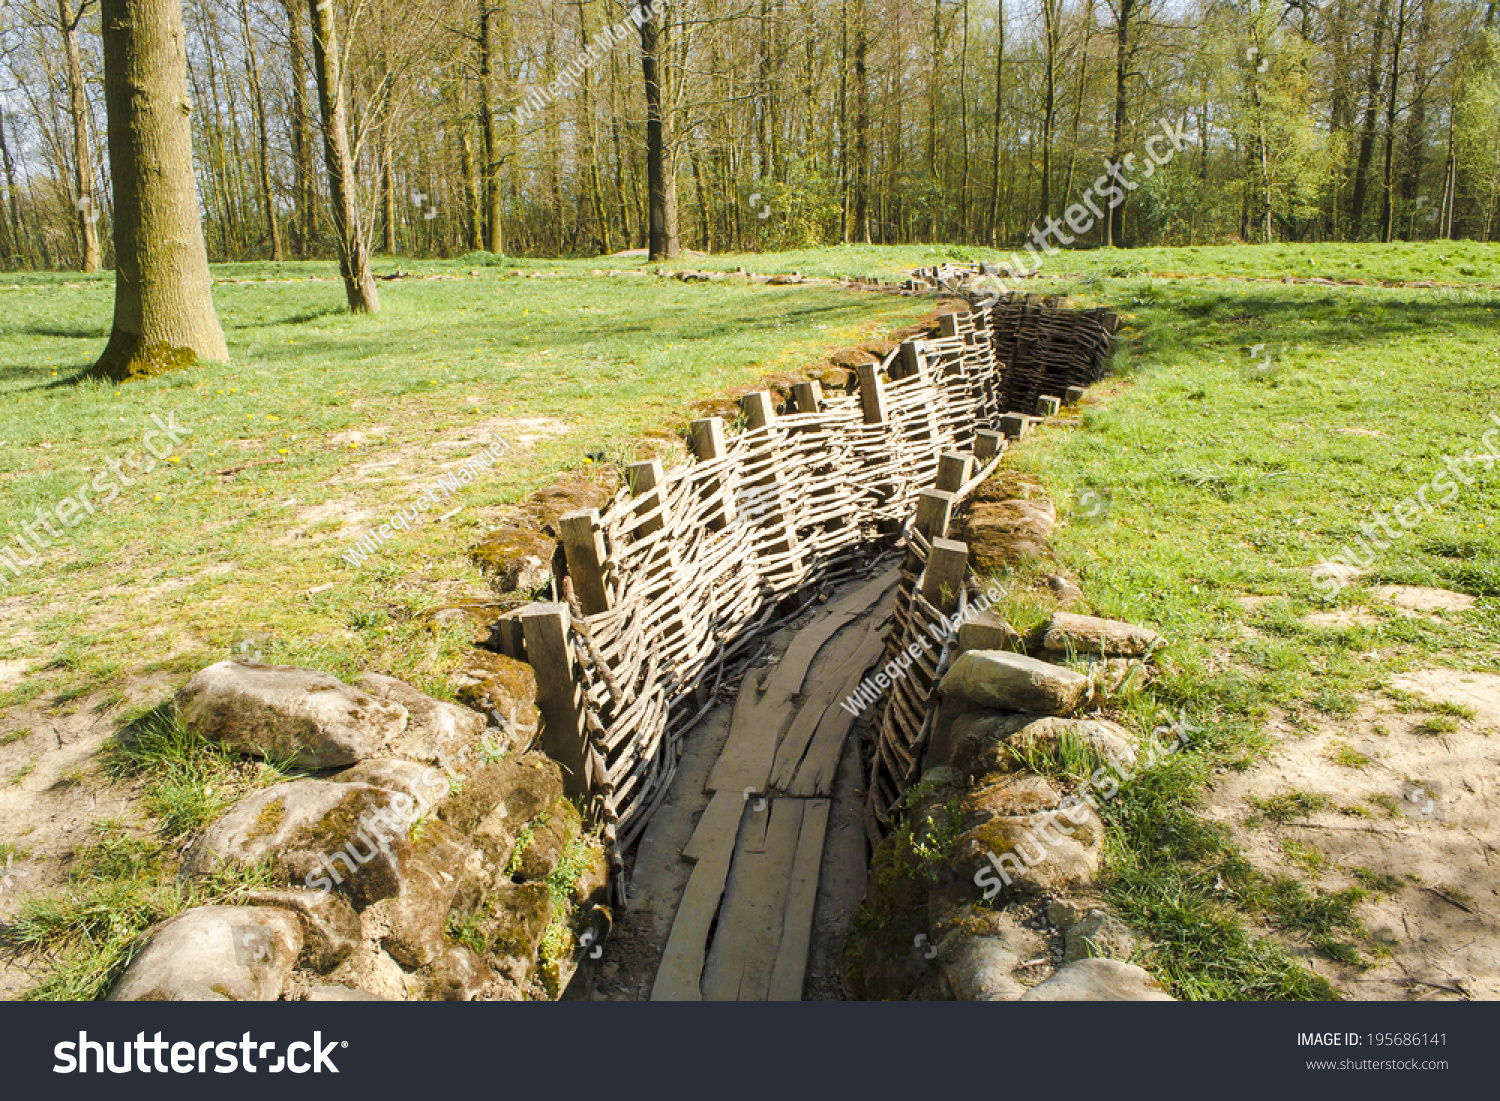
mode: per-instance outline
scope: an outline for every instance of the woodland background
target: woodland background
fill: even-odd
[[[1312,0],[1237,3],[1197,0],[675,0],[650,24],[660,35],[645,47],[658,67],[670,216],[682,246],[710,251],[789,249],[844,242],[1016,245],[1043,216],[1059,216],[1105,169],[1170,124],[1189,134],[1188,146],[1080,244],[1172,245],[1254,241],[1350,241],[1464,237],[1492,241],[1500,231],[1500,25],[1496,0]],[[642,35],[626,0],[323,0],[332,2],[342,44],[361,224],[376,253],[423,257],[490,254],[578,257],[646,245],[649,214],[647,108]],[[184,0],[197,179],[211,261],[333,257],[307,4],[301,0]],[[5,0],[0,26],[0,267],[97,269],[112,262],[99,19],[96,0]],[[571,71],[577,76],[555,98],[538,93]],[[578,73],[590,47],[603,56]]]

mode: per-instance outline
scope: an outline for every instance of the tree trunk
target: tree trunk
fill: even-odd
[[[479,72],[477,113],[482,137],[483,162],[481,168],[484,197],[486,249],[493,254],[502,254],[504,250],[501,191],[498,171],[499,153],[495,113],[493,81],[493,50],[491,34],[492,0],[479,0],[478,54]]]
[[[262,202],[272,261],[279,262],[283,260],[283,248],[279,222],[276,213],[270,168],[269,126],[264,101],[257,56],[254,48],[247,0],[241,0],[241,15],[245,41],[247,74],[250,82],[252,102],[258,128],[259,148],[258,164]]]
[[[1389,11],[1389,0],[1380,0],[1373,36],[1366,93],[1366,103],[1351,199],[1350,222],[1349,232],[1352,239],[1358,239],[1361,234],[1368,183],[1368,174],[1373,155],[1382,74],[1384,37]]]
[[[88,6],[87,0],[80,4],[77,12],[71,11],[68,0],[58,0],[59,29],[63,39],[67,66],[67,83],[73,142],[73,183],[76,225],[79,233],[81,271],[88,273],[98,271],[102,262],[98,225],[102,214],[94,192],[88,107],[82,71],[79,41],[79,24]]]
[[[31,266],[31,251],[27,243],[27,237],[22,227],[14,161],[4,133],[5,119],[3,112],[0,112],[0,167],[3,167],[7,189],[7,211],[9,218],[12,245],[17,262],[24,266]]]
[[[597,228],[601,255],[612,252],[609,220],[606,212],[599,170],[599,155],[596,120],[594,111],[592,69],[588,68],[581,75],[581,109],[584,125],[583,156],[591,212]],[[585,1],[578,0],[580,44],[585,53],[589,52],[592,43]]]
[[[994,121],[992,135],[991,164],[991,188],[988,219],[989,225],[989,241],[992,246],[999,246],[997,228],[1001,179],[1001,135],[1003,108],[1005,41],[1005,21],[1004,0],[996,0],[997,48],[995,71]]]
[[[307,259],[313,251],[317,235],[317,198],[311,138],[308,132],[308,113],[306,99],[306,81],[307,65],[300,10],[297,0],[283,0],[288,20],[292,102],[291,111],[291,140],[294,165],[297,214],[296,224],[299,228],[299,257]]]
[[[464,183],[467,241],[468,251],[480,251],[484,249],[483,234],[483,217],[481,204],[482,184],[474,163],[472,134],[462,109],[460,109],[458,126],[459,130],[460,168]]]
[[[649,225],[648,252],[651,260],[674,259],[681,254],[676,222],[675,183],[667,142],[661,49],[661,13],[649,0],[641,0],[639,9],[643,73],[647,109],[647,167],[649,202]]]
[[[1394,226],[1393,181],[1395,126],[1395,120],[1397,112],[1401,54],[1404,42],[1407,13],[1407,0],[1399,0],[1397,22],[1393,39],[1388,78],[1382,183],[1381,228],[1382,240],[1388,243],[1393,240]]]
[[[1115,14],[1116,59],[1115,74],[1115,100],[1112,131],[1111,166],[1120,166],[1124,156],[1124,132],[1128,115],[1128,71],[1130,55],[1129,42],[1131,22],[1136,0],[1119,0]],[[1124,199],[1110,207],[1105,227],[1105,244],[1122,248],[1124,240]]]
[[[840,213],[839,235],[841,242],[846,245],[851,242],[851,197],[850,146],[848,130],[848,81],[850,61],[849,24],[849,0],[841,0],[840,15],[839,76],[837,94],[838,156],[839,161]]]
[[[1058,52],[1060,33],[1060,0],[1042,0],[1044,23],[1044,86],[1042,129],[1040,213],[1044,218],[1051,216],[1051,184],[1053,144],[1056,120],[1056,93]]]
[[[369,245],[357,208],[353,163],[349,148],[339,40],[331,0],[309,0],[315,78],[318,90],[325,156],[340,263],[349,309],[356,313],[374,313],[379,311],[379,298],[371,270]]]
[[[866,0],[855,0],[855,45],[854,49],[855,107],[854,228],[856,239],[867,245],[871,243],[869,203],[870,175],[870,145],[869,141],[870,115],[868,61],[869,39]]]
[[[228,352],[214,309],[193,168],[185,33],[180,0],[102,0],[103,47],[110,167],[114,190],[116,275],[115,312],[110,340],[93,372],[118,381],[154,375],[204,359],[227,362]]]

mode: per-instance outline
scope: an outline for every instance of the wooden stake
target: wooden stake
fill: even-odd
[[[925,345],[919,341],[906,341],[900,347],[901,377],[906,378],[921,374],[925,365]]]
[[[638,498],[664,486],[664,473],[661,461],[654,459],[647,461],[632,463],[627,468],[627,477],[632,496]],[[636,529],[636,536],[640,538],[651,534],[665,527],[665,502],[658,492],[658,515],[646,518]]]
[[[972,476],[974,460],[972,455],[966,452],[945,452],[940,457],[935,488],[955,495]]]
[[[542,716],[542,745],[545,752],[563,768],[565,795],[572,798],[588,795],[588,748],[584,718],[582,690],[574,675],[574,658],[569,633],[571,619],[568,606],[562,603],[530,604],[521,611],[526,650],[537,681],[537,703]]]
[[[946,338],[957,338],[959,333],[957,312],[949,312],[939,316],[938,321],[940,334]]]
[[[923,489],[918,495],[914,525],[917,531],[930,540],[945,537],[952,514],[955,496],[950,492],[932,489]]]
[[[755,430],[768,427],[775,419],[776,415],[769,391],[760,391],[744,395],[739,402],[745,415],[747,430]]]
[[[1061,400],[1054,396],[1041,396],[1037,398],[1036,415],[1043,418],[1055,416],[1061,411]]]
[[[700,461],[721,458],[726,452],[724,423],[721,417],[711,417],[692,421],[690,425],[690,435],[693,451]]]
[[[609,602],[604,580],[603,567],[605,552],[602,533],[599,527],[599,514],[597,508],[566,513],[559,522],[569,573],[585,615],[593,615],[608,610]]]
[[[1002,434],[1009,439],[1019,438],[1025,435],[1031,425],[1028,418],[1021,414],[1010,413],[1003,415],[1000,419],[999,427]]]
[[[727,451],[723,420],[717,416],[690,422],[690,436],[694,453],[701,462],[723,458]],[[721,480],[718,492],[721,504],[719,515],[708,522],[713,531],[723,530],[735,521],[737,513],[734,503]]]
[[[886,423],[888,417],[887,407],[877,364],[867,363],[858,366],[857,371],[861,402],[865,425]]]
[[[957,607],[959,594],[964,583],[968,552],[967,544],[937,537],[932,542],[932,549],[923,582],[922,593],[925,599],[946,614],[951,614]]]
[[[979,463],[984,463],[998,454],[1004,449],[1004,438],[1001,433],[987,430],[980,430],[975,433],[974,444],[974,457]]]
[[[817,380],[799,382],[793,386],[793,398],[797,413],[804,414],[818,412],[822,398],[821,385]]]

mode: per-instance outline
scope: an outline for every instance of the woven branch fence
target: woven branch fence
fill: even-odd
[[[798,383],[784,410],[764,390],[743,397],[741,431],[730,437],[720,417],[692,422],[690,434],[695,461],[664,470],[659,460],[631,465],[625,486],[604,509],[572,512],[560,521],[567,572],[556,589],[560,602],[528,605],[518,614],[526,658],[536,671],[545,750],[567,771],[569,794],[582,797],[604,830],[617,868],[673,782],[684,736],[716,703],[719,690],[768,631],[804,608],[805,597],[842,579],[869,576],[875,560],[904,537],[907,555],[890,652],[935,627],[962,597],[966,549],[943,538],[954,506],[992,471],[1007,441],[997,427],[1007,410],[1003,366],[997,359],[989,314],[962,310],[940,316],[939,335],[902,344],[885,361],[860,367],[856,393],[824,395],[816,382]],[[882,830],[919,764],[931,691],[948,656],[944,647],[889,695],[872,779],[869,826]]]

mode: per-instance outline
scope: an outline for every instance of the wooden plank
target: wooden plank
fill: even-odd
[[[863,672],[883,652],[884,642],[878,618],[863,632],[847,640],[836,664],[831,663],[798,711],[777,751],[769,783],[777,789],[786,790],[795,777],[804,754],[826,712],[831,708],[836,709],[845,683],[856,666]],[[862,657],[871,651],[874,656]]]
[[[750,852],[743,847],[749,823],[741,831],[742,844],[737,845],[713,941],[702,973],[701,992],[704,1001],[765,1000],[768,996],[782,934],[783,916],[801,830],[803,800],[774,799],[769,801],[769,821],[762,852]]]
[[[780,729],[790,717],[790,697],[781,696],[774,700],[756,695],[759,679],[752,684],[752,674],[747,674],[734,708],[729,737],[705,784],[705,792],[727,791],[742,794],[748,788],[754,792],[763,792]]]
[[[762,675],[763,691],[746,699],[744,685],[736,702],[729,737],[707,780],[705,791],[765,792],[777,758],[777,748],[797,709],[792,701],[803,691],[808,670],[833,635],[883,598],[899,580],[899,572],[891,569],[830,604],[823,617],[802,630],[772,672]],[[841,664],[852,651],[852,644],[846,644],[846,649],[830,651],[825,657]]]
[[[592,616],[608,610],[609,602],[601,563],[606,559],[598,509],[586,509],[568,513],[561,517],[559,524],[570,576],[585,616]]]
[[[589,795],[586,765],[588,750],[581,688],[574,676],[574,657],[569,635],[571,615],[568,605],[560,602],[526,605],[520,615],[527,655],[537,681],[537,702],[542,718],[541,743],[546,753],[563,768],[565,792],[571,798]]]
[[[801,1001],[803,994],[827,828],[831,805],[828,799],[813,799],[803,807],[801,827],[791,873],[788,896],[784,912],[781,937],[767,995],[769,1001]]]
[[[715,794],[703,811],[691,838],[682,851],[683,858],[689,862],[696,863],[709,854],[716,840],[726,834],[733,836],[737,834],[746,801],[742,794],[727,791]]]
[[[708,950],[708,940],[718,913],[733,859],[735,831],[724,835],[703,839],[699,851],[703,853],[696,864],[676,913],[651,992],[651,1001],[702,1001],[701,981]]]
[[[831,796],[833,783],[844,744],[859,716],[838,705],[854,692],[870,668],[879,661],[884,652],[884,636],[877,633],[873,641],[863,646],[849,667],[849,671],[838,687],[833,706],[826,708],[818,723],[816,731],[793,779],[779,786],[788,793],[800,796]]]

